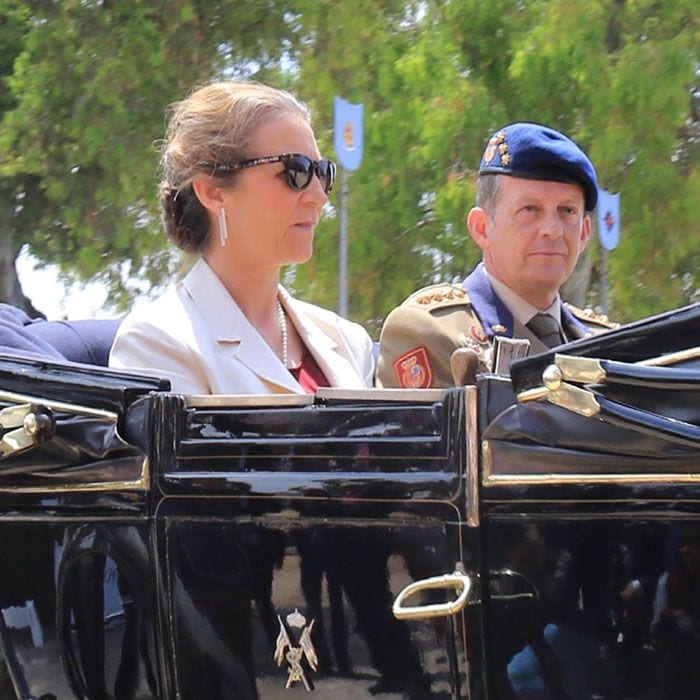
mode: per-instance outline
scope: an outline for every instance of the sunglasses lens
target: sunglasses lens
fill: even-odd
[[[334,184],[336,172],[336,166],[334,162],[328,159],[321,159],[318,164],[317,171],[325,192],[327,194],[331,192]]]
[[[285,164],[285,170],[288,183],[291,188],[297,191],[305,189],[309,184],[313,175],[313,161],[305,156],[296,155],[290,157]]]
[[[330,193],[333,187],[336,173],[336,166],[334,162],[328,159],[322,159],[316,163],[316,162],[302,155],[292,155],[287,158],[285,162],[285,172],[289,186],[296,191],[302,191],[309,185],[315,172],[319,179],[326,194]]]

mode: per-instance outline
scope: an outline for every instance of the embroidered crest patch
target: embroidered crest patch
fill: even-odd
[[[421,346],[406,353],[393,362],[393,366],[399,385],[403,388],[427,388],[431,386],[432,380],[432,371],[428,360],[426,348]]]
[[[488,337],[486,333],[483,328],[479,325],[473,325],[469,327],[469,331],[473,339],[482,344],[488,343]]]

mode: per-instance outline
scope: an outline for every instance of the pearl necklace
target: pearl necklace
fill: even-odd
[[[289,369],[288,352],[288,330],[286,316],[279,297],[277,297],[276,302],[278,316],[282,339],[282,361],[286,369]]]

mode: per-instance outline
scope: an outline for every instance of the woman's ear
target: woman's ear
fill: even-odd
[[[192,182],[192,188],[197,198],[202,205],[204,207],[213,214],[217,215],[224,204],[223,199],[222,189],[218,186],[209,180],[196,178]]]

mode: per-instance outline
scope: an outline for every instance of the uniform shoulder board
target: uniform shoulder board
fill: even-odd
[[[427,310],[432,310],[438,307],[443,307],[457,305],[470,305],[468,293],[460,286],[456,284],[446,283],[438,283],[423,288],[415,292],[405,300],[404,305],[409,305],[421,307]]]
[[[567,309],[571,312],[574,317],[588,325],[591,325],[606,329],[614,329],[619,328],[620,324],[609,320],[607,316],[596,312],[592,308],[581,309],[567,302],[565,305]]]

